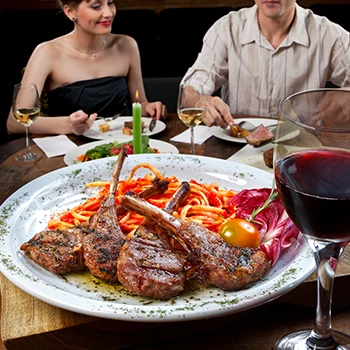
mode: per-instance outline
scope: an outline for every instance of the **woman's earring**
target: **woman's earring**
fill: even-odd
[[[74,22],[77,20],[75,19],[77,18],[73,17],[70,19]]]

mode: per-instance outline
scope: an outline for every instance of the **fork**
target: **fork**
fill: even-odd
[[[95,120],[101,120],[101,119],[107,122],[113,121],[114,120],[118,118],[121,114],[119,113],[120,114],[115,114],[114,116],[107,118],[99,116],[97,116]]]
[[[257,126],[256,126],[249,122],[245,120],[246,121],[242,121],[237,125],[241,128],[250,131],[248,132],[253,132],[256,128],[257,130]],[[269,125],[265,127],[268,128],[274,129],[275,128],[277,124],[272,124],[274,125]],[[271,130],[272,132],[275,130]]]

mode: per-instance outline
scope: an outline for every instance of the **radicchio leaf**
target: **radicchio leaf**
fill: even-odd
[[[281,253],[293,243],[298,238],[299,230],[294,224],[288,216],[279,197],[277,197],[268,207],[256,215],[254,222],[256,223],[260,233],[260,249],[266,253],[273,266],[277,261]],[[242,190],[228,202],[236,206],[236,217],[248,220],[253,211],[264,204],[270,195],[272,189],[266,188]]]

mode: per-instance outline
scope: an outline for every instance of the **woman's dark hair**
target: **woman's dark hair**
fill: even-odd
[[[57,0],[58,5],[63,11],[63,7],[66,5],[70,6],[72,8],[76,8],[80,3],[84,1],[85,0]],[[86,0],[88,3],[92,0]],[[113,1],[114,3],[116,2],[114,1]]]
[[[57,2],[60,8],[63,9],[64,6],[67,5],[73,8],[75,8],[84,0],[57,0]]]

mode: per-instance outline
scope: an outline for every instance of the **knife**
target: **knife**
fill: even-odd
[[[300,132],[299,130],[295,130],[277,139],[275,137],[271,139],[261,143],[260,145],[254,146],[252,147],[256,148],[259,148],[264,146],[270,143],[273,144],[287,141],[294,138],[298,136]],[[274,134],[276,133],[276,129],[272,130],[271,130]]]
[[[154,129],[156,125],[157,121],[157,119],[152,119],[150,123],[149,124],[149,130],[151,133]]]

